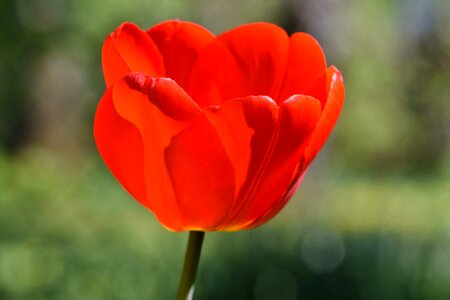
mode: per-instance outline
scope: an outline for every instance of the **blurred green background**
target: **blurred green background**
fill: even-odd
[[[347,95],[341,119],[326,146],[315,161],[298,192],[282,213],[262,228],[242,232],[206,234],[195,299],[450,299],[450,11],[450,1],[442,0],[322,0],[286,1],[265,0],[175,1],[127,0],[1,0],[0,10],[0,299],[173,299],[178,282],[187,234],[165,231],[150,213],[129,197],[114,180],[99,158],[92,138],[92,123],[96,105],[104,90],[100,60],[101,46],[106,36],[125,20],[133,21],[145,29],[162,20],[176,18],[197,22],[218,33],[240,24],[256,21],[273,21],[290,32],[305,31],[314,35],[322,45],[329,61],[343,71]]]

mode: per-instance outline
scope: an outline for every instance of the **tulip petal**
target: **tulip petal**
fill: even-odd
[[[293,95],[298,94],[309,95],[321,101],[323,107],[327,95],[326,62],[324,54],[318,42],[311,36],[305,33],[296,33],[290,36],[288,65],[284,82],[277,102],[283,101]]]
[[[183,230],[184,225],[170,177],[167,171],[164,161],[164,150],[170,143],[172,138],[189,125],[191,119],[201,114],[201,110],[183,90],[172,80],[164,78],[153,78],[143,73],[130,73],[113,85],[112,98],[115,109],[120,117],[134,125],[142,141],[144,157],[142,163],[144,167],[146,193],[149,195],[145,206],[152,210],[160,222],[167,228],[175,231]],[[118,153],[118,160],[126,158],[130,159],[129,153]]]
[[[236,197],[238,192],[248,177],[252,177],[256,172],[259,161],[263,160],[264,151],[269,145],[276,126],[278,110],[276,103],[268,97],[264,96],[251,96],[244,98],[233,99],[226,101],[219,109],[205,108],[205,114],[217,132],[228,156],[233,165],[235,171]],[[252,153],[251,149],[261,149],[259,151]]]
[[[303,158],[300,161],[297,167],[297,174],[291,184],[286,194],[278,204],[271,209],[268,213],[255,223],[248,227],[251,228],[256,227],[266,222],[275,216],[284,206],[292,196],[302,180],[306,170],[321,148],[322,148],[336,123],[344,103],[344,84],[341,73],[332,65],[327,71],[327,79],[329,90],[330,90],[327,101],[323,110],[317,126],[312,135],[305,150]]]
[[[238,198],[240,191],[250,184],[252,179],[258,171],[261,161],[263,161],[266,150],[269,146],[276,127],[278,111],[278,107],[274,101],[268,97],[264,96],[252,96],[244,98],[227,100],[220,108],[214,109],[209,107],[205,109],[205,115],[218,133],[221,142],[233,166],[235,175],[235,187],[234,199],[226,217],[216,230],[222,230],[229,221],[233,214],[234,207],[239,207]],[[258,151],[252,151],[252,149],[258,149]]]
[[[254,23],[238,27],[224,33],[211,42],[199,55],[192,72],[190,86],[188,93],[201,107],[209,105],[219,105],[227,99],[240,98],[252,95],[266,95],[273,99],[279,92],[285,74],[289,44],[289,39],[285,31],[276,25],[264,23]]]
[[[332,65],[327,71],[327,81],[330,92],[321,116],[304,152],[304,155],[298,164],[295,176],[285,196],[283,196],[281,201],[276,205],[263,217],[248,228],[256,227],[266,222],[275,216],[284,206],[292,196],[299,185],[309,165],[323,146],[331,132],[341,111],[344,100],[344,88],[342,76],[338,70]]]
[[[305,151],[304,160],[304,165],[307,166],[312,161],[323,146],[328,138],[337,121],[343,106],[345,93],[343,79],[341,74],[338,69],[333,66],[327,69],[327,85],[329,89],[328,97],[323,108],[322,114],[317,127]]]
[[[104,76],[107,87],[110,86],[126,74],[130,72],[144,72],[155,77],[165,76],[164,66],[162,58],[156,46],[149,36],[142,30],[134,24],[130,23],[124,23],[108,36],[103,45],[102,52],[102,63]]]
[[[265,161],[261,162],[261,172],[252,179],[253,183],[247,191],[243,190],[241,195],[243,200],[240,201],[246,205],[237,210],[234,218],[228,229],[233,230],[243,229],[249,227],[270,211],[278,202],[282,200],[294,177],[297,165],[314,130],[320,117],[321,108],[320,103],[317,99],[308,96],[300,95],[295,95],[284,102],[280,107],[277,128],[276,132],[273,138],[272,145],[268,148],[269,153]],[[255,152],[259,149],[251,149]]]
[[[200,51],[204,48],[214,39],[214,35],[205,28],[194,23],[175,20],[163,22],[149,29],[147,32],[157,46],[163,58],[166,72],[166,76],[176,81],[179,86],[186,90],[188,86],[193,65]]]
[[[235,190],[235,181],[234,170],[216,131],[206,117],[203,115],[198,118],[187,128],[172,138],[170,145],[165,149],[165,160],[168,172],[170,176],[183,219],[188,226],[184,226],[184,230],[194,230],[209,231],[214,230],[220,224],[233,201]]]
[[[144,156],[142,140],[134,125],[125,120],[116,112],[112,99],[112,90],[108,89],[100,101],[96,112],[94,124],[94,136],[97,147],[102,158],[114,176],[132,196],[144,205],[148,204],[144,178]]]

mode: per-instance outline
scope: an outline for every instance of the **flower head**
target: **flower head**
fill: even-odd
[[[306,33],[296,33],[289,37],[279,26],[266,23],[255,23],[241,26],[216,36],[197,24],[179,21],[165,21],[145,31],[130,23],[124,23],[108,36],[102,50],[103,71],[107,88],[97,108],[94,125],[94,135],[99,152],[109,169],[126,190],[143,205],[154,213],[162,225],[171,230],[231,231],[256,227],[268,221],[280,211],[290,198],[300,182],[303,174],[328,137],[340,113],[344,98],[343,78],[335,66],[327,67],[323,52],[316,40]]]

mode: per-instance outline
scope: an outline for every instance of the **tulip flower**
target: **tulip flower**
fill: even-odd
[[[339,116],[344,100],[344,85],[340,72],[333,66],[328,67],[322,50],[316,39],[305,33],[296,33],[290,36],[278,26],[267,23],[254,23],[238,27],[216,36],[200,25],[179,21],[165,21],[145,31],[131,23],[124,23],[106,38],[102,51],[102,60],[106,91],[98,105],[94,125],[94,136],[100,154],[113,175],[132,196],[153,213],[161,224],[169,230],[198,232],[213,231],[234,231],[257,227],[272,219],[286,204],[298,186],[306,170],[327,139]]]

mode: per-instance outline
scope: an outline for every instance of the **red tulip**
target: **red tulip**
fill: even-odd
[[[109,169],[126,190],[143,205],[154,213],[162,225],[171,230],[230,231],[256,227],[268,221],[278,213],[291,197],[307,168],[327,139],[340,113],[344,98],[343,78],[335,66],[327,67],[323,52],[316,40],[306,33],[296,33],[289,37],[285,31],[273,24],[255,23],[238,27],[217,36],[197,24],[178,21],[166,21],[151,28],[146,32],[131,23],[124,23],[108,36],[103,46],[102,55],[103,68],[107,89],[100,102],[95,116],[94,133],[98,150]]]

